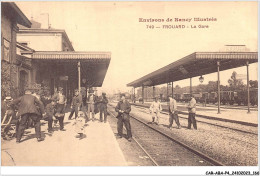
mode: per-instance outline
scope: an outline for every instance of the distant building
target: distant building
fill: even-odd
[[[51,28],[45,29],[40,28],[41,24],[35,21],[32,21],[32,28],[20,28],[18,33],[17,36],[17,41],[21,43],[22,44],[34,49],[36,51],[74,51],[74,49],[65,31],[66,30],[55,29]]]

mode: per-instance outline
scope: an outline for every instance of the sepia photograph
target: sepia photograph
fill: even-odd
[[[67,169],[77,166],[95,174],[100,173],[103,167],[111,166],[103,175],[108,174],[119,165],[123,174],[141,174],[137,168],[142,168],[144,174],[158,174],[157,170],[152,171],[159,166],[166,166],[163,174],[178,175],[259,175],[258,142],[258,1],[252,1],[95,1],[1,1],[1,167],[6,174],[21,174],[25,171],[38,166],[52,166],[64,168],[59,174],[73,173]],[[91,170],[93,166],[103,166],[99,169]],[[43,169],[39,174],[46,174],[48,169]],[[141,166],[134,169],[128,166]]]

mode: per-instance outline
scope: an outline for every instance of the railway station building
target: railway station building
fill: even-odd
[[[14,42],[15,50],[13,50],[11,55],[15,58],[16,62],[14,63],[15,69],[14,75],[10,76],[11,78],[15,78],[15,83],[16,93],[10,93],[13,91],[6,92],[4,96],[11,96],[14,98],[23,94],[26,87],[39,90],[43,94],[48,96],[54,94],[58,87],[62,87],[66,96],[70,99],[72,98],[75,89],[80,89],[83,94],[87,94],[88,90],[97,87],[101,87],[107,71],[111,57],[111,52],[79,52],[75,51],[70,40],[64,29],[55,29],[50,27],[40,28],[42,27],[41,23],[33,20],[28,20],[24,14],[17,17],[17,22],[14,23],[12,28],[1,31],[6,31],[6,35],[1,35],[5,37],[11,34],[14,39],[9,39]],[[8,3],[3,3],[2,8],[7,9],[3,6],[10,6],[19,9],[14,3]],[[2,21],[5,20],[5,15],[2,15]],[[2,13],[10,14],[9,12],[3,11],[2,9]],[[19,22],[19,26],[15,25]],[[2,66],[3,64],[3,58],[2,60]],[[23,13],[19,10],[21,14]]]
[[[171,85],[172,89],[171,95],[174,96],[173,87],[174,82],[179,80],[190,79],[190,95],[194,94],[192,93],[192,78],[199,76],[203,78],[202,76],[208,74],[217,72],[218,77],[217,84],[218,109],[218,113],[220,113],[220,76],[219,72],[222,71],[234,68],[245,66],[247,67],[247,94],[248,108],[248,112],[250,112],[249,103],[250,105],[249,82],[249,64],[258,62],[258,52],[250,52],[248,48],[244,45],[226,45],[224,51],[214,52],[195,52],[180,59],[170,64],[127,84],[127,86],[134,88],[133,94],[134,93],[133,97],[135,97],[135,88],[142,87],[142,96],[144,99],[144,91],[145,87],[153,87],[153,95],[155,95],[154,91],[156,85],[164,84]]]
[[[20,82],[20,78],[23,79],[23,75],[24,71],[30,68],[31,61],[24,58],[19,56],[22,56],[16,54],[21,50],[31,50],[30,48],[22,46],[21,44],[17,43],[17,34],[19,30],[18,25],[23,26],[29,28],[31,27],[31,23],[29,20],[17,6],[14,2],[2,2],[1,5],[1,63],[1,92],[2,98],[8,96],[17,97],[19,94]],[[24,64],[21,64],[20,60],[24,60]]]
[[[87,89],[95,87],[101,87],[109,65],[111,56],[110,52],[76,52],[73,47],[65,31],[66,30],[59,30],[50,28],[46,29],[38,28],[30,28],[25,29],[20,29],[18,35],[18,41],[30,47],[35,49],[36,51],[32,53],[25,53],[23,54],[32,59],[35,69],[32,71],[31,82],[43,85],[47,89],[46,92],[48,92],[52,95],[58,87],[63,87],[65,93],[68,97],[72,98],[74,89],[82,87],[83,93],[86,94]],[[83,79],[86,83],[81,83]],[[85,84],[83,87],[81,84]]]

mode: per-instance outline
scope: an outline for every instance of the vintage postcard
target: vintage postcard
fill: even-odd
[[[224,1],[220,2],[210,1],[142,1],[100,1],[96,2],[84,1],[75,2],[71,1],[1,1],[1,165],[8,173],[21,174],[10,170],[20,166],[125,166],[127,175],[140,172],[127,166],[154,166],[150,169],[166,166],[165,173],[173,175],[183,174],[224,175],[259,175],[258,162],[258,1]],[[152,169],[145,174],[157,174]],[[178,166],[197,166],[187,169]],[[228,168],[224,166],[237,166],[238,168]],[[90,169],[90,173],[100,173]]]

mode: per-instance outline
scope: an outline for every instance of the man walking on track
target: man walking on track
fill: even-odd
[[[72,100],[71,107],[71,112],[68,119],[71,120],[72,117],[75,111],[75,120],[78,116],[78,112],[80,109],[82,105],[82,96],[80,95],[78,90],[76,88],[75,93],[75,95]]]
[[[187,107],[188,109],[189,114],[188,119],[188,129],[191,129],[191,122],[193,125],[194,129],[198,130],[197,129],[197,126],[195,117],[196,109],[196,102],[195,98],[191,95],[191,98],[189,103]]]
[[[115,109],[116,112],[118,112],[118,117],[117,115],[118,120],[117,125],[118,135],[121,139],[122,138],[123,132],[123,124],[125,124],[125,127],[127,131],[127,138],[130,143],[132,138],[132,137],[130,121],[130,117],[129,114],[131,110],[131,106],[129,102],[125,99],[125,94],[121,94],[121,101],[119,101]]]
[[[12,102],[12,105],[17,105],[19,104],[18,112],[18,116],[21,116],[21,120],[18,129],[16,143],[20,143],[22,136],[26,127],[26,124],[29,119],[32,119],[35,124],[35,130],[37,141],[39,142],[43,140],[41,137],[41,129],[40,118],[43,114],[44,116],[44,106],[42,102],[37,98],[30,93],[33,93],[29,90],[26,90],[24,95],[17,99]]]
[[[103,113],[104,115],[104,123],[106,123],[107,119],[107,105],[108,101],[106,95],[106,93],[102,93],[102,96],[100,102],[100,122],[103,122]]]
[[[177,125],[179,130],[181,127],[181,126],[179,122],[179,120],[177,108],[177,103],[175,99],[170,96],[169,99],[170,100],[169,103],[169,120],[170,124],[169,124],[168,128],[172,128],[173,121],[174,119]]]

